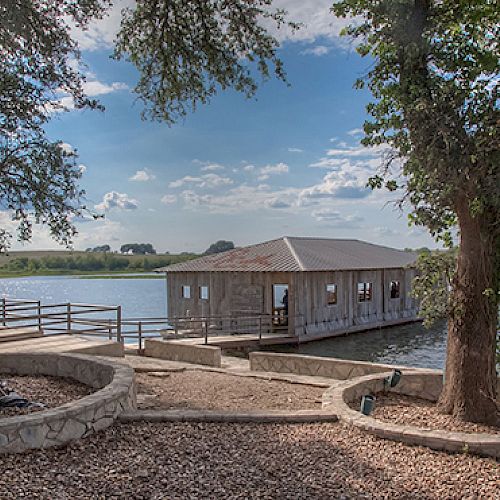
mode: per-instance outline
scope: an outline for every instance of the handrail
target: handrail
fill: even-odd
[[[127,339],[137,339],[139,353],[143,353],[143,338],[154,336],[177,338],[191,337],[203,339],[206,345],[210,336],[256,334],[260,344],[264,334],[289,330],[289,325],[293,325],[294,331],[304,327],[303,315],[288,316],[283,314],[251,313],[240,311],[244,314],[228,314],[193,316],[161,317],[122,317],[122,306],[112,306],[76,303],[62,303],[43,305],[38,301],[4,298],[0,301],[0,323],[13,329],[37,327],[53,334],[80,334],[104,337],[122,343]],[[110,317],[94,317],[100,313],[112,313]]]

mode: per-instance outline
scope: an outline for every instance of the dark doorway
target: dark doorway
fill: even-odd
[[[273,320],[272,318],[273,327],[287,327],[288,325],[289,310],[288,303],[288,284],[273,284],[273,298],[272,296],[273,304],[272,310]]]

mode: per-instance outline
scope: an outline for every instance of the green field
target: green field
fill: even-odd
[[[15,251],[0,255],[0,277],[10,277],[56,275],[96,275],[103,274],[110,278],[116,278],[112,274],[135,273],[149,273],[158,268],[185,261],[197,257],[196,254],[133,255],[124,255],[112,253],[99,253],[63,250],[53,251]]]

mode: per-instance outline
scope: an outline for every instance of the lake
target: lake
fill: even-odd
[[[11,298],[39,300],[45,304],[70,302],[109,305],[122,305],[123,318],[138,317],[163,317],[167,316],[166,281],[153,279],[83,279],[73,276],[59,276],[57,277],[36,277],[0,279],[0,296],[7,296]],[[274,346],[272,351],[291,352],[321,356],[432,368],[443,368],[446,348],[446,325],[441,323],[428,330],[418,323],[366,332],[303,344],[297,347],[287,346]]]

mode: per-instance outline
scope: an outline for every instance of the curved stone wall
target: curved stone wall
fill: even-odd
[[[19,416],[0,418],[0,454],[21,452],[31,449],[45,448],[63,445],[71,441],[82,438],[92,433],[109,427],[122,412],[136,408],[136,392],[134,380],[134,370],[127,366],[91,356],[47,353],[16,353],[14,354],[0,354],[0,372],[5,374],[28,375],[45,375],[70,378],[99,390],[90,395],[50,410]]]
[[[348,403],[359,400],[363,395],[377,393],[387,389],[384,384],[384,378],[392,372],[380,374],[374,374],[345,381],[339,381],[323,394],[323,408],[328,409],[337,415],[340,420],[348,423],[380,437],[410,444],[426,446],[434,449],[455,452],[471,452],[500,459],[500,436],[491,434],[479,433],[452,432],[441,430],[431,430],[405,425],[400,425],[375,419],[350,408]],[[403,373],[400,383],[394,388],[388,390],[395,393],[418,397],[432,401],[436,401],[442,389],[442,375],[432,371],[409,371]]]

